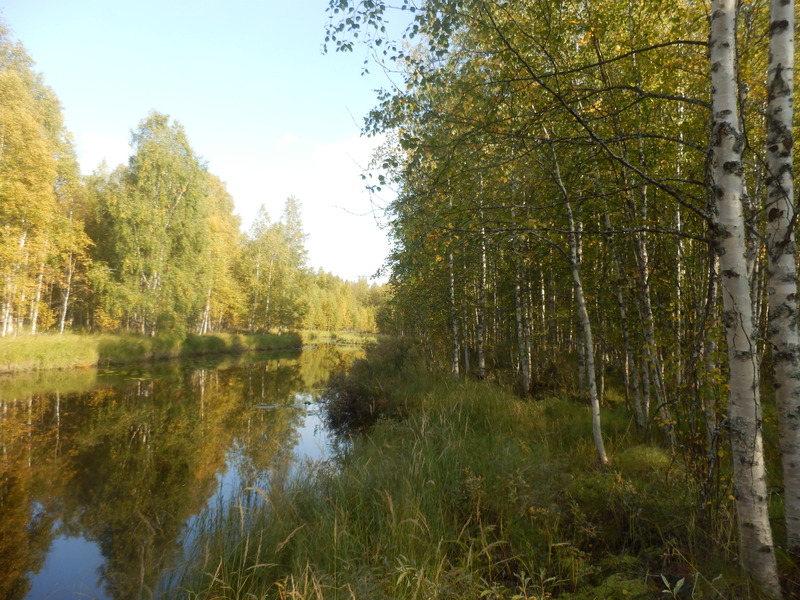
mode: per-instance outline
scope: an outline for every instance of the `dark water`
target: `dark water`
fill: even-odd
[[[315,402],[332,368],[355,357],[357,350],[325,346],[292,355],[268,355],[167,364],[148,370],[64,372],[42,376],[0,380],[0,599],[133,598],[155,597],[166,576],[181,560],[187,537],[192,537],[192,521],[211,507],[235,501],[243,486],[267,486],[272,473],[284,474],[300,460],[325,458],[327,443]]]

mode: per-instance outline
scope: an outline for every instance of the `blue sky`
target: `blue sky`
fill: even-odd
[[[208,162],[209,170],[226,181],[246,229],[262,202],[273,218],[278,218],[286,197],[293,195],[302,201],[310,265],[350,279],[375,273],[389,248],[383,232],[378,228],[369,195],[363,189],[359,174],[368,161],[376,141],[358,136],[363,117],[376,104],[374,89],[391,85],[383,73],[361,76],[364,53],[322,55],[327,0],[159,0],[0,0],[4,23],[29,52],[46,81],[62,102],[67,125],[74,137],[82,168],[88,174],[105,158],[112,167],[127,160],[130,131],[153,109],[170,115],[184,126],[194,150]],[[371,199],[383,206],[388,198]]]

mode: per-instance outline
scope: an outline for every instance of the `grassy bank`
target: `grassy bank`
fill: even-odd
[[[120,335],[103,334],[97,335],[80,335],[76,334],[21,336],[10,338],[0,338],[0,373],[9,373],[133,363],[220,353],[236,353],[257,350],[273,350],[299,347],[302,343],[300,336],[294,333],[250,335],[226,334],[148,337],[130,334]]]
[[[350,331],[307,330],[302,330],[300,333],[304,344],[327,344],[325,343],[352,345],[365,345],[378,343],[381,339],[386,337],[379,334]]]
[[[560,397],[524,402],[494,384],[457,381],[428,372],[406,350],[379,351],[370,363],[357,363],[350,377],[335,381],[328,410],[340,427],[371,425],[368,435],[356,438],[346,455],[337,465],[307,466],[292,480],[274,482],[270,489],[245,492],[238,505],[201,519],[189,566],[171,582],[179,597],[197,598],[366,599],[480,598],[517,600],[555,598],[756,598],[736,569],[732,505],[723,501],[713,526],[699,527],[695,488],[682,465],[661,449],[641,443],[624,409],[606,406],[602,417],[612,468],[598,470],[591,440],[589,407]]]

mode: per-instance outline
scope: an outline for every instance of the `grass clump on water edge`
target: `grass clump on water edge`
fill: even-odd
[[[299,335],[295,333],[267,334],[232,334],[223,333],[206,335],[175,335],[145,336],[133,334],[42,334],[0,338],[0,373],[8,373],[100,366],[158,360],[218,353],[235,353],[256,350],[273,350],[300,347],[302,343]]]
[[[746,586],[739,584],[727,547],[705,546],[694,525],[693,488],[686,474],[664,450],[643,444],[633,436],[629,416],[620,408],[604,412],[605,433],[617,466],[604,470],[596,468],[588,406],[560,398],[524,402],[493,383],[461,381],[425,370],[413,350],[396,342],[374,349],[366,363],[357,363],[351,373],[354,380],[334,380],[329,409],[347,412],[362,388],[372,424],[365,435],[354,435],[347,453],[336,462],[304,465],[293,477],[272,482],[268,490],[250,490],[234,505],[206,519],[195,535],[189,564],[172,583],[172,593],[183,598],[322,598],[405,599],[440,598],[541,599],[553,597],[577,599],[677,597],[749,597]]]
[[[336,331],[307,329],[300,332],[304,344],[330,344],[353,345],[364,345],[375,344],[387,337],[380,334],[354,331]]]

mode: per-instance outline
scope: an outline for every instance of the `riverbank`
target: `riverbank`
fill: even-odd
[[[208,335],[162,336],[150,337],[132,334],[67,334],[59,335],[45,334],[0,338],[0,374],[115,365],[226,353],[236,353],[300,348],[304,342],[300,334],[291,332],[276,334],[230,334],[224,333]]]
[[[346,454],[334,464],[306,465],[289,481],[272,481],[269,489],[246,492],[235,506],[200,518],[189,565],[170,582],[183,598],[230,598],[249,597],[304,600],[327,598],[402,599],[441,598],[538,599],[649,598],[758,598],[737,570],[734,506],[724,489],[712,511],[700,504],[690,471],[680,458],[640,439],[623,405],[603,406],[603,427],[612,467],[599,469],[592,444],[589,407],[573,399],[554,397],[533,401],[520,399],[492,382],[456,381],[448,374],[432,373],[407,349],[380,350],[368,362],[356,361],[347,377],[334,380],[326,411],[340,428],[369,427],[367,435],[354,437]]]
[[[352,331],[307,330],[301,330],[300,333],[304,344],[309,345],[323,344],[356,345],[361,345],[376,344],[382,339],[386,339],[388,336],[375,333],[367,333]]]

